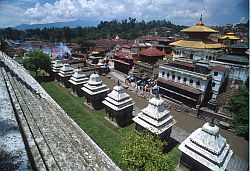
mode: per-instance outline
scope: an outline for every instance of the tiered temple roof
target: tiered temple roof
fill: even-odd
[[[72,67],[68,64],[66,63],[67,64],[63,64],[63,66],[60,70],[59,74],[58,75],[62,77],[67,77],[72,76],[74,72]]]
[[[63,66],[62,62],[59,60],[55,60],[53,65],[52,70],[54,72],[59,72],[60,70]]]
[[[165,56],[165,54],[161,51],[155,48],[151,47],[149,48],[148,48],[140,52],[140,56],[141,55],[149,57],[158,57]]]
[[[208,168],[214,171],[224,171],[232,155],[233,151],[230,148],[228,143],[227,145],[226,139],[222,137],[219,133],[219,127],[213,124],[215,123],[211,122],[209,123],[205,123],[202,128],[199,128],[192,133],[187,139],[183,141],[179,147],[180,150],[187,155],[193,159],[197,161]]]
[[[145,128],[151,132],[157,135],[159,135],[167,130],[173,126],[176,122],[176,121],[173,117],[168,110],[165,109],[164,104],[164,99],[163,101],[160,97],[156,96],[149,100],[148,106],[146,108],[142,109],[140,113],[135,117],[134,116],[133,121]]]
[[[73,84],[74,85],[78,85],[87,83],[88,79],[81,69],[79,68],[77,69],[75,69],[74,73],[70,79],[69,82]]]
[[[86,84],[85,83],[83,88],[82,86],[82,90],[88,94],[90,95],[94,95],[105,92],[109,91],[109,87],[108,89],[107,85],[103,84],[101,79],[99,75],[94,73],[94,74],[91,75],[88,82]]]
[[[113,89],[113,91],[107,95],[107,96],[103,102],[106,106],[108,106],[114,110],[117,111],[124,109],[133,105],[134,105],[134,103],[132,99],[124,90],[124,88],[118,83]]]
[[[181,30],[181,32],[183,32],[187,34],[188,36],[188,38],[184,40],[175,41],[175,42],[169,44],[169,45],[182,47],[200,49],[219,49],[223,46],[221,45],[223,44],[217,43],[209,39],[208,38],[209,35],[213,33],[217,33],[219,31],[217,31],[205,26],[204,25],[202,21],[202,17],[201,15],[200,21],[196,23],[196,25],[192,27]]]

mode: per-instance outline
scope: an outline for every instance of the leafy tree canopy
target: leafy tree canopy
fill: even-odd
[[[123,163],[127,165],[130,170],[136,170],[141,171],[139,170],[153,171],[151,170],[158,171],[162,171],[162,170],[166,171],[170,171],[175,170],[175,165],[173,159],[168,155],[163,153],[163,146],[164,144],[159,139],[155,139],[152,135],[146,134],[144,135],[132,134],[127,137],[126,138],[125,147],[122,152]]]
[[[229,111],[233,113],[234,115],[235,126],[236,134],[241,135],[247,135],[248,133],[248,127],[249,115],[248,117],[249,111],[249,93],[247,88],[243,87],[242,86],[230,100],[229,103]]]
[[[23,60],[23,64],[25,68],[29,70],[37,72],[36,73],[36,77],[37,75],[38,70],[43,70],[48,73],[52,72],[51,71],[51,65],[50,56],[42,51],[40,50],[31,50],[26,54],[26,58]]]

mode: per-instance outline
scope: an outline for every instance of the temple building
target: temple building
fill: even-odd
[[[148,48],[140,52],[141,61],[145,62],[143,63],[155,64],[158,60],[162,60],[163,58],[166,54],[156,48],[152,47],[151,47],[149,48]]]
[[[72,76],[69,81],[71,83],[71,87],[73,92],[80,97],[83,96],[83,90],[82,92],[81,88],[83,85],[83,84],[87,83],[88,79],[81,69],[79,68],[78,68],[74,70],[74,74]]]
[[[125,92],[123,87],[121,86],[119,80],[118,83],[113,89],[111,93],[109,93],[103,102],[103,103],[105,106],[106,111],[107,115],[107,118],[116,123],[118,126],[123,127],[127,125],[132,122],[132,115],[134,102],[133,101],[131,97]]]
[[[228,32],[226,35],[219,38],[218,42],[222,44],[227,47],[229,47],[231,45],[236,43],[240,40],[239,37],[236,36],[235,33],[231,32]]]
[[[193,170],[211,171],[222,171],[226,170],[227,165],[233,153],[233,152],[230,148],[229,144],[227,143],[225,138],[222,137],[219,133],[219,127],[215,125],[213,121],[204,124],[202,128],[199,128],[196,130],[186,139],[180,144],[179,149],[182,151],[181,162]]]
[[[128,72],[132,69],[133,63],[133,59],[131,53],[126,51],[118,51],[119,52],[116,52],[114,60],[113,58],[114,64],[114,68],[117,70],[126,74],[128,74]]]
[[[62,68],[60,70],[58,74],[60,77],[60,81],[66,88],[70,88],[70,84],[69,80],[71,76],[72,76],[74,72],[72,67],[68,64],[66,64],[68,63],[64,64]]]
[[[110,89],[106,86],[108,85],[103,84],[101,79],[99,75],[95,73],[91,75],[88,82],[81,88],[84,92],[84,96],[85,96],[87,101],[87,105],[91,108],[98,109],[102,108],[103,106],[102,102],[107,95],[107,94],[109,90]]]
[[[201,15],[200,21],[196,23],[196,25],[192,27],[181,30],[184,33],[189,37],[183,40],[179,40],[169,44],[170,45],[175,46],[173,47],[175,54],[174,52],[173,58],[178,58],[182,57],[190,59],[196,59],[194,60],[202,59],[215,60],[217,56],[217,54],[221,52],[221,47],[222,49],[223,45],[219,43],[213,41],[208,38],[210,34],[217,33],[219,32],[208,27],[204,26],[204,24],[202,21],[202,17]]]
[[[58,74],[60,70],[63,66],[62,62],[60,61],[62,60],[55,60],[52,66],[52,76],[53,80],[60,81],[60,76]]]
[[[162,140],[168,140],[170,136],[172,130],[172,126],[176,123],[176,121],[173,117],[168,110],[165,109],[164,104],[164,100],[161,99],[157,93],[156,96],[149,100],[148,106],[146,108],[142,109],[140,113],[135,117],[134,116],[133,120],[136,124],[135,128],[137,132],[141,132],[146,131],[151,133],[155,136],[157,136]]]

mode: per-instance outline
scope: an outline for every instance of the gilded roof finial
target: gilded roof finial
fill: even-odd
[[[204,26],[204,25],[202,21],[202,14],[201,14],[199,22],[196,23],[197,26]]]

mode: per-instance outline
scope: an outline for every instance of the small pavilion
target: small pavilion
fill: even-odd
[[[122,127],[132,122],[132,117],[133,107],[134,103],[131,97],[125,92],[123,87],[121,86],[119,80],[118,83],[113,89],[111,93],[109,93],[103,102],[104,106],[105,104],[105,109],[107,114],[107,118],[113,122],[115,122],[118,126]]]
[[[87,101],[87,104],[90,108],[99,109],[103,107],[103,103],[102,102],[107,95],[107,94],[109,90],[110,89],[106,86],[108,85],[103,84],[101,79],[99,75],[95,73],[91,75],[88,82],[81,88],[83,91]]]
[[[58,74],[60,70],[63,66],[63,62],[62,64],[61,60],[55,60],[52,66],[52,76],[53,80],[60,81],[60,78]]]
[[[141,111],[137,116],[133,118],[133,120],[136,124],[135,129],[139,132],[148,131],[152,133],[153,135],[157,136],[162,140],[169,140],[172,129],[172,127],[176,122],[176,121],[173,117],[168,110],[165,109],[164,104],[164,100],[161,99],[157,93],[152,99],[150,99],[147,107],[141,110]]]
[[[166,55],[165,53],[161,51],[156,48],[152,47],[151,47],[149,48],[148,48],[140,52],[141,61],[146,62],[144,63],[154,64],[160,59],[162,60],[165,55]]]
[[[58,75],[60,76],[60,81],[66,88],[70,88],[70,84],[69,80],[71,76],[72,76],[74,72],[72,67],[68,64],[66,64],[68,63],[64,64],[62,68],[61,67],[60,71]]]
[[[182,152],[181,161],[182,163],[190,168],[195,170],[210,171],[210,170],[217,171],[224,171],[233,153],[233,152],[230,148],[229,144],[227,143],[225,138],[222,137],[219,133],[219,127],[215,125],[213,119],[212,121],[205,123],[202,128],[199,128],[196,130],[186,139],[180,144],[179,148]]]
[[[82,92],[81,88],[83,85],[83,84],[87,83],[88,79],[87,77],[80,68],[76,68],[78,69],[75,69],[74,74],[72,76],[69,81],[71,83],[71,87],[74,93],[80,97],[84,96],[83,95],[83,90]]]

